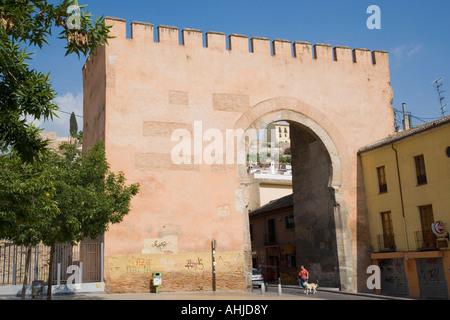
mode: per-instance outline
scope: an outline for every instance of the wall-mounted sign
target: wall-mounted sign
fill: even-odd
[[[435,235],[439,237],[443,237],[446,230],[445,223],[441,221],[437,221],[432,224],[432,230]]]

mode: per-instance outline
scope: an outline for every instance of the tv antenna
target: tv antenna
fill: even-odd
[[[442,90],[443,83],[442,82],[443,78],[440,77],[432,82],[434,84],[439,97],[440,107],[443,118],[445,115],[445,110],[446,106],[447,106],[445,102],[445,98],[443,95],[444,92],[446,92],[446,90]]]

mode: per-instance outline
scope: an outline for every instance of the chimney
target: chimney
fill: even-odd
[[[403,118],[402,122],[403,126],[403,130],[409,130],[410,128],[410,119],[407,115],[406,112],[406,108],[405,103],[402,103]]]

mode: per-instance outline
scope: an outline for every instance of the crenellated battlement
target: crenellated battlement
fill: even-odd
[[[177,45],[189,47],[204,47],[223,51],[258,54],[264,54],[276,57],[285,57],[299,58],[303,60],[342,61],[368,65],[369,64],[386,67],[389,65],[388,52],[380,50],[371,51],[367,49],[357,48],[352,48],[344,46],[332,46],[328,44],[314,44],[298,41],[292,42],[288,40],[278,39],[272,40],[262,37],[252,37],[250,40],[248,36],[237,34],[231,34],[227,37],[226,33],[209,31],[205,33],[201,30],[186,28],[181,31],[181,36],[179,27],[160,25],[156,28],[158,39],[155,39],[155,28],[153,24],[140,22],[131,22],[131,40],[137,40],[152,41],[156,43],[163,43],[169,45]],[[122,39],[127,39],[127,24],[125,19],[107,17],[105,19],[106,25],[113,25],[110,35]]]

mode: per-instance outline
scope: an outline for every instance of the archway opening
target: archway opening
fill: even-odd
[[[260,271],[268,282],[280,280],[284,283],[297,283],[297,276],[300,265],[304,265],[310,273],[312,282],[319,281],[322,287],[342,288],[339,258],[343,247],[338,245],[338,238],[336,220],[336,183],[340,176],[334,172],[339,166],[331,139],[323,139],[324,132],[318,132],[308,125],[310,121],[303,121],[304,117],[293,112],[289,116],[281,119],[279,112],[259,119],[250,127],[259,133],[253,137],[252,143],[247,143],[247,177],[241,177],[241,184],[247,189],[250,237],[252,257],[252,267]],[[282,143],[276,138],[284,138],[284,127],[289,134],[288,144]],[[251,155],[256,139],[258,148],[257,162]],[[272,184],[272,200],[267,193],[269,184]],[[272,137],[271,141],[267,142],[267,137]],[[290,193],[288,186],[290,181]]]
[[[312,132],[300,124],[291,122],[291,130],[294,216],[296,227],[295,234],[297,264],[308,266],[312,281],[320,280],[321,285],[334,288],[340,288],[340,279],[336,229],[335,214],[335,190],[331,186],[333,169],[330,156],[322,141]]]

